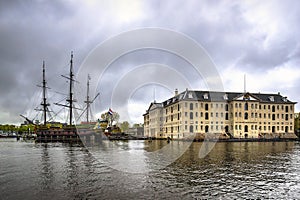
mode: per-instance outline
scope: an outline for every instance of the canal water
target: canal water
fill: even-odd
[[[151,168],[151,163],[163,162],[158,154],[152,157],[149,153],[158,151],[170,145],[174,149],[183,147],[186,143],[182,142],[171,141],[168,145],[167,141],[136,141],[120,142],[104,141],[101,145],[86,148],[82,146],[57,143],[40,144],[32,142],[18,141],[14,139],[0,139],[0,199],[242,199],[296,199],[300,197],[300,142],[227,142],[216,143],[209,153],[203,159],[198,152],[206,144],[201,142],[191,143],[185,150],[182,155],[167,165],[163,164],[156,168]],[[131,172],[128,167],[128,163],[133,166]],[[138,170],[140,164],[143,170]]]

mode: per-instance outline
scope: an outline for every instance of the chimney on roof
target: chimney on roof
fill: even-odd
[[[280,95],[280,92],[278,92],[278,95]]]
[[[176,87],[175,92],[175,96],[179,95],[178,94],[178,89]]]

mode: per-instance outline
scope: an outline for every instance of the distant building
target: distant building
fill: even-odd
[[[300,113],[295,113],[295,133],[296,131],[299,136],[300,134]]]
[[[160,103],[152,102],[144,115],[144,132],[145,136],[160,138],[165,138],[170,137],[175,139],[179,139],[187,136],[191,133],[195,133],[197,138],[202,139],[206,136],[215,138],[220,136],[226,138],[234,137],[237,138],[274,138],[279,137],[292,138],[296,137],[294,133],[294,106],[296,103],[289,100],[278,93],[274,94],[226,92],[198,91],[193,91],[188,89],[180,94],[175,90],[175,96]]]
[[[144,127],[132,127],[134,128],[130,128],[125,132],[128,134],[139,137],[144,137]]]
[[[163,132],[165,115],[163,114],[164,110],[163,103],[158,103],[154,102],[150,104],[149,108],[144,116],[144,135],[148,137],[154,137],[159,138],[164,136]]]

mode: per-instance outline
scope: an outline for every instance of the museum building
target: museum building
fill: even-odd
[[[296,103],[291,101],[286,97],[278,93],[274,94],[241,92],[223,92],[186,90],[180,94],[176,88],[174,96],[160,103],[152,102],[144,115],[144,135],[149,137],[162,138],[183,139],[192,135],[197,139],[202,139],[206,137],[213,138],[295,138],[294,129],[294,107]]]

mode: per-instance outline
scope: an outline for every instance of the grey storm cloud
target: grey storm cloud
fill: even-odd
[[[46,60],[46,67],[48,84],[51,89],[48,94],[57,92],[67,93],[67,82],[59,75],[68,73],[68,65],[70,58],[70,52],[74,50],[74,65],[75,71],[79,71],[91,51],[99,45],[111,37],[130,30],[148,27],[157,27],[177,31],[186,35],[201,45],[215,63],[227,90],[236,87],[237,72],[258,76],[262,74],[269,74],[255,90],[265,90],[277,92],[276,83],[284,83],[289,86],[282,86],[283,91],[292,101],[299,101],[298,92],[298,84],[300,77],[295,74],[299,71],[300,57],[300,23],[300,2],[295,0],[281,1],[249,1],[245,2],[233,1],[131,1],[47,1],[39,0],[29,1],[0,1],[0,123],[19,123],[23,120],[18,115],[31,113],[34,118],[33,109],[40,104],[37,84],[41,83],[42,61]],[[103,101],[103,95],[111,95],[113,83],[117,83],[130,72],[138,67],[152,63],[174,67],[182,76],[189,77],[195,88],[205,89],[205,85],[195,74],[188,63],[179,57],[167,52],[149,49],[132,52],[122,56],[112,63],[100,85],[95,86],[94,94],[99,91],[101,95],[95,106],[95,112],[101,112],[111,105],[108,101]],[[144,104],[144,109],[135,116],[141,115],[153,99],[153,88],[157,91],[157,99],[166,99],[172,91],[164,90],[161,85],[153,83],[137,90],[132,97],[137,103]],[[80,81],[81,96],[84,97],[85,84],[87,73],[91,73],[92,83],[99,83],[99,76],[91,71],[81,75],[85,78]],[[156,71],[141,71],[137,80],[146,75],[151,75],[159,79],[168,79],[168,73],[160,73]],[[284,72],[282,79],[288,79],[287,75],[291,76],[290,70],[295,72],[289,82],[285,80],[272,80],[271,73]],[[122,88],[134,86],[134,81],[122,82]],[[59,101],[61,97],[56,93],[56,96],[50,96],[51,103]],[[123,41],[123,47],[129,46],[131,41]],[[125,91],[119,94],[121,99],[127,95]],[[107,53],[113,49],[106,48]],[[186,88],[179,87],[180,92]]]

